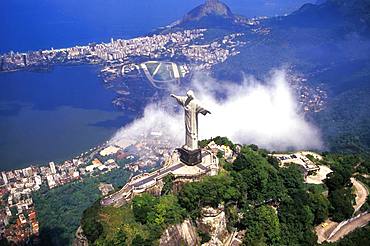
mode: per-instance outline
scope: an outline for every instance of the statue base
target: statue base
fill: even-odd
[[[187,165],[192,166],[199,164],[202,162],[202,157],[201,150],[199,149],[193,150],[189,150],[182,147],[177,149],[180,155],[180,160]]]

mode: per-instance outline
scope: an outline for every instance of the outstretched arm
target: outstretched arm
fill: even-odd
[[[179,104],[183,106],[185,106],[185,104],[187,97],[183,96],[177,96],[173,94],[170,95],[170,96],[176,99]]]
[[[206,109],[202,108],[204,107],[198,106],[197,111],[199,113],[203,114],[204,115],[211,114],[211,112]]]

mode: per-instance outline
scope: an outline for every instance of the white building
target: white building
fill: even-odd
[[[50,189],[54,188],[56,185],[56,183],[52,175],[48,175],[46,176],[48,185]]]
[[[79,173],[78,171],[74,171],[72,176],[75,178],[78,178],[80,174]]]
[[[5,209],[7,216],[11,217],[12,215],[12,213],[9,207],[7,206],[6,205]]]
[[[49,166],[52,174],[56,174],[56,172],[55,163],[53,162],[49,162]]]
[[[42,180],[41,176],[37,175],[33,178],[35,178],[35,181],[36,185],[40,186],[42,184]]]
[[[33,171],[31,167],[27,167],[27,168],[22,169],[23,174],[25,177],[29,177],[33,175]]]
[[[116,153],[121,149],[115,146],[110,146],[100,151],[100,155],[103,156],[108,156]]]
[[[6,175],[5,172],[2,172],[2,178],[5,185],[9,184],[8,183],[8,180]]]

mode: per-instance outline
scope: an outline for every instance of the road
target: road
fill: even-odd
[[[356,204],[354,205],[355,213],[359,210],[366,201],[369,194],[369,192],[366,186],[354,178],[351,178],[351,181],[353,185],[355,188],[356,200]]]
[[[332,236],[326,241],[331,242],[335,242],[339,240],[351,232],[359,228],[364,226],[370,222],[370,214],[365,214],[345,225],[341,228]]]
[[[184,166],[184,164],[180,163],[163,169],[159,169],[159,170],[152,173],[151,175],[144,179],[140,180],[136,181],[138,182],[133,182],[132,186],[135,187],[139,187],[156,179],[162,175],[169,174],[167,173],[172,172]]]
[[[318,237],[318,242],[321,243],[325,241],[335,242],[356,229],[361,227],[369,223],[370,219],[370,214],[365,214],[355,219],[339,229],[335,234],[328,238],[333,231],[337,228],[338,224],[329,220],[325,221],[328,225],[324,227],[321,226],[322,224],[316,227],[315,230]],[[354,213],[358,212],[359,210],[366,201],[369,194],[369,192],[367,188],[364,184],[352,177],[351,181],[355,189],[356,199],[356,204],[353,206],[355,210]]]
[[[151,173],[150,174],[150,175],[142,179],[141,179],[130,181],[123,188],[117,192],[103,199],[102,198],[101,204],[105,206],[123,202],[124,199],[125,201],[125,195],[131,190],[135,188],[137,188],[156,180],[162,176],[166,175],[184,166],[184,164],[180,163],[175,165],[174,165],[160,169]]]
[[[325,222],[317,226],[315,228],[316,235],[318,236],[318,243],[320,244],[327,240],[329,236],[334,230],[338,225],[338,223],[327,219]],[[325,223],[326,223],[326,226],[321,226]]]

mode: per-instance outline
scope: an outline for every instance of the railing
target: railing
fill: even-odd
[[[362,216],[366,215],[367,214],[368,214],[367,210],[366,212],[364,212],[360,214],[345,221],[343,221],[339,224],[337,226],[331,233],[328,238],[327,241],[330,241],[330,237],[331,239],[341,228]]]

